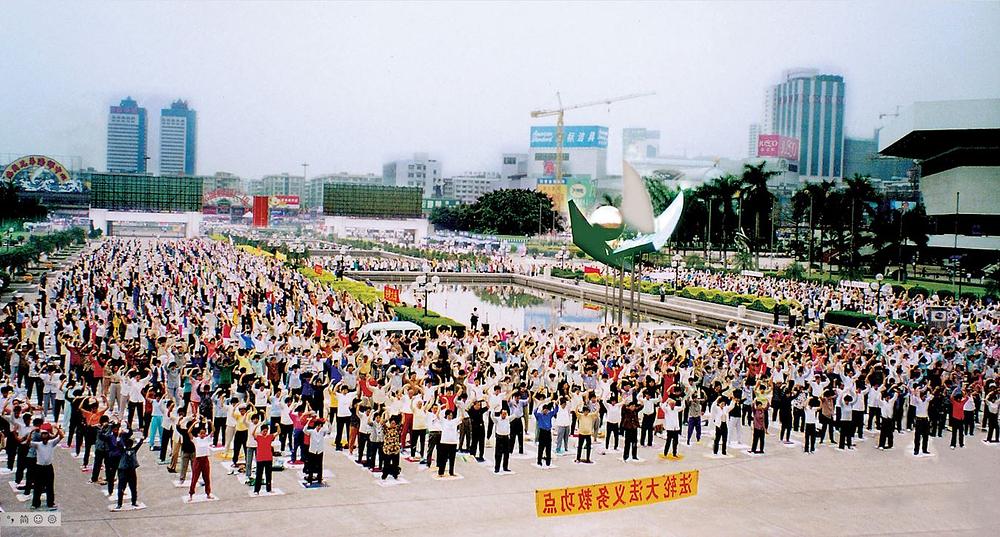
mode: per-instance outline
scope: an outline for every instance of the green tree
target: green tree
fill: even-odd
[[[553,230],[562,231],[561,218],[554,208],[552,199],[547,195],[538,191],[519,189],[505,189],[488,193],[479,198],[474,204],[434,209],[430,216],[430,221],[436,226],[446,229],[458,231],[470,231],[487,234],[520,235],[534,235],[540,231],[544,233]]]
[[[770,222],[774,205],[775,197],[768,188],[768,182],[771,178],[780,174],[780,172],[765,169],[765,161],[755,165],[751,164],[745,164],[740,180],[743,200],[742,205],[743,213],[747,216],[741,216],[743,230],[751,240],[752,245],[755,251],[759,251],[761,246],[771,242],[770,232],[763,233],[762,229],[772,229]]]

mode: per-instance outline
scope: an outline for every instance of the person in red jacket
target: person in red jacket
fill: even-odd
[[[952,433],[950,445],[951,449],[955,449],[957,439],[958,446],[964,448],[964,439],[965,413],[964,406],[969,399],[968,395],[963,392],[961,387],[957,387],[951,397],[951,409],[950,424]]]

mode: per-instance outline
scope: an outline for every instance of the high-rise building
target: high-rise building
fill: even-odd
[[[835,180],[843,178],[844,120],[845,88],[843,77],[839,75],[821,74],[815,69],[797,69],[784,72],[784,81],[768,89],[766,93],[763,125],[761,134],[775,134],[800,140],[799,173],[803,180]]]
[[[855,174],[885,181],[910,177],[914,163],[912,159],[896,158],[880,155],[878,151],[878,132],[876,136],[869,139],[845,137],[845,145],[843,170],[845,178],[853,177]]]
[[[466,172],[461,175],[445,178],[442,197],[452,199],[457,199],[463,203],[472,204],[481,196],[502,187],[501,175],[494,172]]]
[[[442,197],[444,184],[441,172],[441,162],[429,158],[428,153],[415,153],[412,159],[396,160],[383,165],[383,179],[386,185],[393,186],[399,186],[420,187],[424,189],[424,197]]]
[[[624,128],[622,132],[622,140],[623,160],[633,161],[638,160],[659,157],[660,131],[643,128]]]
[[[170,108],[161,110],[160,140],[159,169],[161,175],[196,175],[196,112],[188,107],[187,101],[177,100],[171,104]]]
[[[607,157],[608,127],[593,125],[568,125],[563,128],[563,139],[561,161],[562,178],[557,180],[557,128],[553,126],[534,126],[530,130],[528,173],[528,188],[533,188],[551,196],[558,211],[565,214],[568,210],[567,202],[572,199],[581,207],[588,209],[594,197],[594,184],[607,176]]]
[[[502,155],[501,178],[502,184],[500,188],[529,188],[535,185],[527,186],[524,180],[527,176],[528,168],[528,154],[524,153],[505,153]]]
[[[748,149],[747,157],[752,158],[757,157],[758,143],[759,137],[761,133],[761,125],[758,123],[752,123],[749,128]]]
[[[917,102],[903,109],[895,120],[881,130],[878,143],[881,155],[919,160],[921,171],[919,189],[930,223],[928,246],[936,256],[959,256],[960,270],[995,263],[1000,246],[1000,143],[1000,99]]]
[[[138,106],[137,102],[130,97],[120,100],[120,105],[110,107],[108,118],[107,151],[107,158],[106,169],[110,172],[133,173],[137,172],[142,173],[147,171],[146,161],[147,153],[147,116],[146,109]]]

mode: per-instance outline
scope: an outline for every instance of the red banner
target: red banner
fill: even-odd
[[[388,285],[386,285],[383,290],[383,297],[386,301],[397,305],[400,301],[399,296],[399,289]]]
[[[269,219],[269,196],[254,196],[252,213],[253,219],[252,223],[253,227],[262,228],[268,227]]]
[[[584,274],[601,274],[602,271],[597,267],[589,266],[585,266],[584,269]]]
[[[322,275],[323,273],[323,266],[319,264],[314,264],[313,267],[314,272],[318,275]]]
[[[799,139],[772,134],[766,135],[759,135],[757,145],[757,156],[762,157],[777,157],[795,161],[799,159]]]

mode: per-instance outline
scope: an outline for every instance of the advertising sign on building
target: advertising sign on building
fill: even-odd
[[[758,136],[757,149],[757,157],[771,157],[782,158],[795,161],[799,159],[799,139],[773,134],[762,134]]]
[[[596,200],[596,193],[590,176],[585,174],[566,177],[567,193],[568,199],[573,200],[581,210],[588,211],[594,204]]]
[[[253,219],[252,220],[253,227],[262,228],[267,228],[269,221],[269,196],[254,196],[253,200],[252,215]]]
[[[600,126],[564,126],[563,131],[563,148],[606,148],[608,144],[608,128]],[[557,148],[556,127],[544,126],[538,127],[531,127],[530,134],[530,148]]]
[[[274,195],[270,197],[270,207],[277,209],[300,209],[300,197],[296,195]]]
[[[553,201],[553,207],[555,211],[562,213],[568,213],[567,196],[567,183],[565,178],[559,181],[552,177],[542,177],[538,179],[537,190],[549,196]]]

